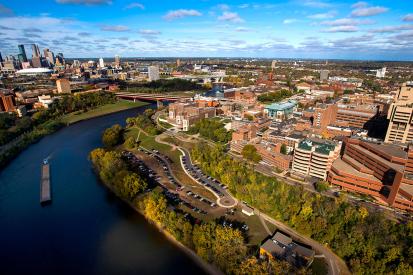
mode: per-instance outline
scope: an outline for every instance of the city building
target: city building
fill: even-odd
[[[275,146],[271,144],[258,143],[260,144],[258,144],[253,145],[257,148],[257,153],[261,156],[262,160],[261,161],[266,164],[281,170],[287,170],[291,167],[292,161],[292,157],[293,156],[281,154],[279,150],[280,146]]]
[[[297,102],[293,100],[290,100],[285,102],[279,103],[273,103],[264,107],[264,113],[267,117],[271,118],[276,121],[282,121],[291,118],[293,114],[293,112],[297,110]]]
[[[105,66],[105,64],[103,58],[100,58],[99,61],[99,66],[100,68],[104,68]]]
[[[345,124],[347,126],[359,128],[363,129],[367,127],[368,122],[374,118],[375,116],[379,114],[379,110],[378,106],[371,104],[365,104],[363,105],[339,105],[337,110],[336,121],[337,123],[341,123],[341,125]]]
[[[25,50],[24,45],[18,45],[19,52],[18,57],[21,63],[26,62],[28,62],[27,56]]]
[[[394,207],[405,210],[413,211],[413,147],[404,148],[391,144],[381,143],[372,139],[354,138],[349,138],[345,140],[345,148],[343,156],[334,161],[328,176],[328,181],[332,184],[339,186],[346,190],[372,196],[379,202]]]
[[[298,176],[309,176],[325,180],[327,178],[327,174],[331,167],[333,161],[339,157],[341,146],[341,142],[337,143],[335,142],[322,139],[314,138],[308,138],[303,140],[296,144],[294,151],[294,156],[292,166],[292,173]]]
[[[56,81],[57,91],[59,94],[64,93],[71,93],[71,90],[70,81],[66,79],[59,79],[57,80]]]
[[[270,238],[263,243],[260,247],[260,257],[265,258],[265,257],[277,259],[281,260],[285,260],[297,267],[307,267],[311,265],[314,259],[315,251],[310,247],[305,246],[297,242],[294,242],[291,237],[279,231]]]
[[[232,133],[232,141],[238,141],[240,140],[245,141],[249,141],[257,136],[257,128],[255,125],[251,124],[247,124],[242,126]]]
[[[121,59],[119,55],[115,55],[114,61],[116,69],[117,68],[119,68],[121,64]]]
[[[40,53],[40,51],[38,45],[34,44],[32,44],[32,66],[35,68],[41,68],[43,67],[42,57]]]
[[[320,80],[321,82],[329,80],[328,79],[329,71],[327,70],[320,70]]]
[[[42,75],[49,75],[53,73],[54,72],[50,69],[46,68],[26,68],[28,69],[23,69],[16,72],[16,74],[21,75],[31,76]]]
[[[3,112],[12,112],[16,110],[16,106],[15,102],[14,95],[10,93],[6,93],[0,92],[0,111]]]
[[[155,81],[160,79],[159,74],[159,67],[157,66],[149,66],[148,69],[148,80],[151,81]]]
[[[386,73],[386,69],[388,68],[384,67],[382,69],[378,69],[376,72],[376,78],[384,78]]]
[[[53,52],[52,52],[47,48],[45,49],[44,50],[44,56],[49,66],[51,66],[55,64],[55,57]]]
[[[388,129],[385,138],[385,142],[392,143],[409,143],[413,141],[413,126],[412,128],[413,120],[413,82],[407,82],[401,87],[396,95],[396,101],[392,103],[389,109],[387,116],[389,123]]]
[[[195,123],[201,119],[215,117],[216,115],[216,107],[199,107],[197,103],[193,102],[177,102],[169,105],[168,120],[169,123],[176,126],[180,128],[184,131],[188,131],[191,126]]]

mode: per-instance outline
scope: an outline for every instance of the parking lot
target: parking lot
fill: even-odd
[[[200,168],[195,164],[193,164],[189,157],[188,153],[184,151],[185,155],[181,157],[183,167],[188,174],[193,178],[200,184],[213,193],[217,198],[216,202],[219,206],[229,208],[233,207],[238,203],[227,191],[227,186],[215,179],[210,176],[204,174]]]
[[[195,189],[190,186],[187,186],[179,182],[174,176],[170,169],[170,159],[156,151],[150,151],[140,148],[138,153],[133,156],[137,159],[135,162],[139,163],[138,169],[140,174],[143,173],[158,185],[164,189],[164,193],[170,202],[186,210],[192,211],[195,214],[204,216],[212,213],[214,217],[221,212],[216,203],[209,198],[198,193]],[[139,167],[143,165],[143,169]]]

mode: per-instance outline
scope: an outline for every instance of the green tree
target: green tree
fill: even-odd
[[[242,152],[243,157],[246,158],[246,159],[254,162],[257,163],[262,159],[260,155],[257,152],[257,150],[255,146],[250,144],[248,144],[243,147]]]
[[[104,146],[109,148],[114,146],[117,145],[122,142],[122,138],[123,138],[122,134],[123,130],[121,126],[118,124],[116,124],[112,126],[112,127],[105,130],[102,137],[102,142],[104,145]]]
[[[287,153],[287,146],[284,144],[282,144],[280,148],[280,153],[286,155]]]

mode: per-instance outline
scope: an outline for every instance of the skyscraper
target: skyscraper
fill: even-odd
[[[148,77],[149,81],[154,81],[159,80],[160,76],[159,78],[159,67],[157,66],[149,66],[148,69]]]
[[[55,60],[54,53],[52,52],[47,48],[45,49],[44,50],[44,56],[49,64],[49,65],[53,65],[55,64]]]
[[[100,68],[104,68],[105,66],[105,64],[103,58],[100,58],[99,61],[99,66]]]
[[[38,45],[34,44],[32,44],[32,57],[41,57],[40,51]]]
[[[58,53],[56,56],[56,63],[59,63],[59,65],[63,65],[65,64],[65,60],[64,59],[63,53]]]
[[[32,66],[35,68],[41,68],[42,66],[42,59],[38,45],[34,44],[32,44]]]
[[[118,67],[119,67],[121,62],[120,57],[119,55],[115,55],[115,66]]]
[[[25,50],[24,45],[20,44],[22,45],[18,45],[19,53],[18,55],[19,57],[20,62],[28,62],[27,56]]]
[[[3,61],[3,59],[0,51],[0,63],[4,62]]]
[[[321,83],[322,81],[326,81],[328,79],[329,71],[327,70],[321,70],[320,73],[320,79]]]

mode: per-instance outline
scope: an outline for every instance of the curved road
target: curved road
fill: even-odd
[[[254,213],[263,219],[274,225],[281,230],[289,234],[294,239],[300,241],[309,245],[322,254],[323,255],[316,255],[316,257],[324,257],[328,265],[328,275],[334,275],[344,274],[346,275],[351,273],[343,260],[339,257],[327,247],[312,239],[308,237],[302,235],[293,229],[279,221],[278,221],[263,213],[256,209],[254,209]],[[181,150],[184,154],[188,156],[188,159],[192,166],[189,152],[185,149],[169,143],[162,141]],[[230,193],[225,190],[225,196],[231,197],[234,201],[238,201]],[[164,133],[176,137],[173,132],[168,130]],[[182,168],[186,171],[184,167]]]

